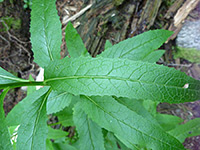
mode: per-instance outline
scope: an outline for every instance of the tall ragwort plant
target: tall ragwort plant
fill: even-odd
[[[32,49],[34,53],[34,61],[39,65],[45,69],[44,80],[43,82],[21,79],[0,68],[0,89],[4,89],[0,97],[0,150],[7,150],[15,149],[19,150],[72,149],[86,150],[141,149],[166,150],[179,150],[184,149],[182,143],[186,137],[191,136],[199,135],[200,119],[195,119],[190,121],[183,125],[179,125],[183,120],[178,117],[156,113],[156,107],[159,102],[176,103],[191,102],[200,99],[200,82],[173,68],[170,68],[154,63],[163,55],[164,51],[158,49],[173,32],[162,30],[157,30],[149,31],[137,36],[121,42],[113,46],[108,41],[106,42],[105,51],[95,58],[91,57],[84,46],[83,42],[70,22],[66,29],[66,39],[68,50],[70,56],[60,60],[61,30],[61,26],[55,4],[55,0],[33,0],[31,16],[31,37]],[[9,114],[5,117],[3,106],[3,101],[7,92],[11,89],[22,86],[28,86],[28,96],[13,108]],[[51,128],[52,125],[59,125],[60,127],[75,126],[76,128],[73,132],[74,136],[67,136],[69,133],[62,130],[62,128],[56,129]],[[47,123],[48,117],[57,116],[59,122],[52,124]],[[36,91],[32,86],[39,86],[45,86],[41,89]]]

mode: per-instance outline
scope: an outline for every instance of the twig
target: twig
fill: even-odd
[[[15,39],[17,42],[24,44],[28,43],[30,42],[24,42],[20,40],[9,32],[9,29],[6,23],[2,20],[0,20],[0,22],[1,22],[5,25],[7,34],[9,35],[9,39],[12,40],[11,38]]]
[[[65,25],[70,21],[74,21],[75,20],[83,14],[89,9],[91,8],[92,4],[90,4],[77,13],[69,18],[65,20],[64,18],[62,23]]]

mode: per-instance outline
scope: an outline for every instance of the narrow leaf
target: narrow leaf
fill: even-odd
[[[156,150],[164,150],[171,149],[175,150],[175,149],[179,150],[183,149],[183,145],[177,140],[163,131],[160,127],[153,124],[124,106],[120,104],[112,98],[107,96],[101,97],[91,97],[83,96],[82,99],[82,108],[88,115],[93,120],[99,125],[109,131],[112,132],[118,136],[121,137],[128,142],[134,144],[138,144],[142,146],[147,146],[147,148],[150,148]]]
[[[0,150],[11,150],[13,149],[11,144],[10,135],[5,119],[5,115],[3,107],[3,102],[6,95],[9,90],[9,88],[6,89],[1,93],[0,98]]]
[[[141,60],[141,61],[145,61],[150,63],[154,63],[158,61],[162,56],[165,52],[165,50],[156,50],[158,51],[153,51]]]
[[[47,139],[46,142],[46,150],[54,150],[54,148],[50,139]]]
[[[50,114],[58,112],[64,109],[65,107],[69,106],[70,102],[71,102],[72,96],[70,93],[65,92],[61,92],[55,91],[53,90],[50,94],[47,100],[47,114]]]
[[[121,98],[115,98],[118,102],[125,106],[129,109],[141,116],[143,117],[150,122],[158,126],[159,126],[159,125],[156,119],[143,107],[142,102],[144,101],[135,99]]]
[[[70,57],[74,57],[72,58],[83,56],[89,56],[89,54],[86,48],[85,47],[83,42],[81,38],[71,22],[70,21],[67,25],[65,32],[65,36],[67,47]]]
[[[47,69],[45,75],[45,80],[46,84],[51,85],[54,90],[62,91],[66,91],[75,95],[79,95],[81,94],[90,96],[93,95],[98,95],[102,96],[107,95],[114,95],[118,97],[126,97],[132,99],[141,99],[148,100],[146,99],[157,101],[173,103],[182,102],[192,101],[200,99],[200,81],[194,79],[188,76],[184,73],[178,71],[173,68],[170,68],[155,64],[129,60],[123,59],[94,58],[89,58],[81,57],[82,58],[70,59],[64,59],[60,60],[55,63],[51,63]],[[189,85],[185,89],[185,84]]]
[[[71,102],[69,106],[64,108],[63,110],[55,114],[55,116],[57,116],[60,123],[64,126],[74,126],[73,115],[73,111],[72,109],[77,102],[78,100],[79,102],[80,98],[79,96],[73,96]]]
[[[30,82],[27,80],[21,79],[16,77],[2,68],[0,66],[0,89],[2,89],[8,87],[9,85],[16,84],[22,82]]]
[[[103,52],[99,56],[110,58],[126,58],[137,61],[138,60],[144,60],[150,54],[155,50],[159,48],[172,34],[172,32],[171,31],[163,30],[152,30],[139,35],[132,38],[130,38],[119,43],[107,49]]]
[[[104,145],[103,136],[101,128],[94,122],[89,118],[88,117],[85,113],[81,108],[81,104],[79,102],[74,108],[74,114],[73,119],[77,129],[79,136],[80,143],[79,148],[81,150],[105,150]]]
[[[124,150],[131,150],[128,148],[115,137],[113,133],[109,132],[106,134],[105,141],[105,146],[106,150],[121,150],[119,149]],[[118,147],[119,145],[120,147],[121,148]],[[134,150],[133,148],[132,150]]]
[[[41,96],[39,98],[31,97],[28,96],[29,99],[31,99],[30,106],[26,108],[26,112],[24,113],[23,118],[24,118],[20,126],[18,131],[17,146],[17,150],[21,150],[24,149],[29,150],[33,150],[46,149],[46,140],[48,132],[47,123],[46,106],[46,102],[48,95],[50,91],[46,92],[48,93],[43,93],[45,92],[50,88],[46,87],[36,92]]]
[[[55,4],[56,0],[33,0],[31,15],[31,23],[30,27],[31,37],[32,49],[34,53],[34,61],[39,64],[42,68],[43,67],[47,66],[49,62],[58,59],[60,59],[60,48],[62,41],[61,24],[59,18],[57,14],[56,6]]]
[[[157,114],[155,117],[158,122],[166,132],[167,131],[174,129],[176,126],[184,121],[182,118],[176,116],[164,114]]]
[[[71,145],[67,143],[59,142],[54,142],[53,144],[52,142],[54,149],[55,150],[78,150],[78,149]]]
[[[66,137],[69,133],[62,130],[56,129],[54,129],[50,127],[48,127],[48,135],[47,139],[58,139],[64,137]]]
[[[174,129],[170,131],[169,130],[169,134],[170,134],[177,138],[180,142],[184,142],[184,141],[187,137],[196,136],[200,135],[200,118],[196,118],[196,119],[191,120],[184,124],[178,126]]]
[[[108,40],[106,40],[105,47],[105,49],[107,49],[111,47],[112,47],[112,43]]]

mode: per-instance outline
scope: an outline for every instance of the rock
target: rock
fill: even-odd
[[[192,62],[200,63],[200,20],[195,20],[197,21],[186,21],[178,35],[176,40],[177,48],[178,52],[174,54],[175,56],[175,58],[180,57],[188,60]]]

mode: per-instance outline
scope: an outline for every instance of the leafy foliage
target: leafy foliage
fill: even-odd
[[[173,103],[191,101],[195,100],[200,98],[200,81],[197,81],[192,78],[187,76],[183,73],[171,68],[165,67],[159,65],[153,64],[137,61],[133,61],[125,59],[95,58],[80,57],[78,58],[70,59],[68,58],[50,63],[45,73],[45,83],[50,86],[55,90],[64,90],[76,95],[82,94],[91,96],[92,95],[98,95],[102,96],[107,95],[115,95],[118,97],[124,97],[140,99],[146,99],[165,102]],[[190,84],[188,88],[183,88],[186,83]]]
[[[97,123],[102,127],[112,132],[126,140],[126,141],[132,145],[137,144],[151,148],[156,150],[165,149],[182,149],[183,147],[175,138],[171,137],[164,132],[162,130],[159,126],[157,126],[146,120],[141,116],[134,112],[128,109],[124,106],[116,102],[113,98],[109,97],[91,97],[85,96],[83,97],[82,98],[82,107],[87,114]]]
[[[18,78],[1,68],[0,69],[0,89],[4,90],[0,97],[0,143],[1,149],[9,150],[15,147],[15,141],[12,148],[8,126],[12,129],[14,126],[21,125],[16,132],[18,137],[17,142],[16,149],[36,150],[40,149],[55,150],[62,150],[67,149],[71,150],[84,149],[100,150],[121,149],[126,150],[130,149],[134,150],[145,149],[162,150],[175,149],[179,150],[184,149],[182,143],[186,137],[199,135],[199,119],[192,120],[183,125],[179,125],[183,120],[177,117],[156,113],[156,107],[159,102],[181,103],[200,99],[200,82],[174,69],[155,64],[155,63],[163,54],[164,50],[157,50],[166,40],[173,33],[165,30],[157,30],[149,31],[135,37],[128,39],[113,46],[108,40],[105,45],[105,51],[96,58],[92,58],[87,51],[80,37],[70,22],[66,29],[66,39],[69,55],[60,61],[61,27],[55,5],[55,0],[51,1],[45,0],[41,1],[37,0],[33,0],[31,19],[31,39],[35,62],[45,69],[45,81],[41,82],[37,82],[32,79],[26,80]],[[20,87],[22,86],[29,86],[28,91],[28,96],[13,108],[5,119],[3,108],[3,100],[7,92],[11,88]],[[48,125],[60,129],[54,129],[47,126],[47,120],[55,115],[59,120],[56,122]],[[38,85],[47,86],[37,91],[30,87]],[[76,126],[76,129],[68,130],[68,132],[62,131],[62,129],[72,129],[68,126]]]

